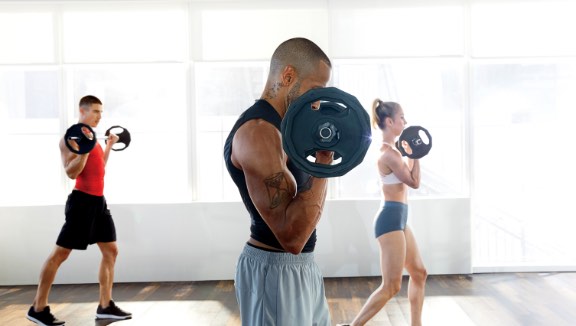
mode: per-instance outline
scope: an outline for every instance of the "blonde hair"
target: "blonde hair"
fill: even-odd
[[[394,117],[400,109],[400,105],[395,102],[384,102],[377,98],[373,101],[371,122],[373,127],[383,130],[385,129],[385,119],[388,118],[394,119]]]

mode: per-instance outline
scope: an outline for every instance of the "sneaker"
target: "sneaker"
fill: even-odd
[[[132,317],[132,314],[128,312],[123,311],[123,310],[116,306],[113,300],[110,300],[109,305],[107,308],[103,308],[100,304],[97,309],[96,316],[97,319],[128,319]]]
[[[54,326],[63,325],[66,323],[63,321],[57,320],[54,315],[50,311],[49,305],[47,306],[40,312],[35,311],[33,306],[31,306],[27,314],[27,319],[39,325],[48,326]]]

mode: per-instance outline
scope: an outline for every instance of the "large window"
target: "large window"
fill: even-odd
[[[54,63],[56,56],[56,46],[54,35],[54,18],[52,12],[39,9],[24,11],[9,6],[0,11],[0,145],[3,154],[0,163],[0,205],[35,205],[52,203],[64,193],[61,177],[60,158],[58,151],[58,137],[61,75],[57,69],[49,64]]]
[[[190,150],[187,107],[187,58],[188,54],[186,6],[148,4],[135,6],[120,4],[113,6],[96,6],[88,10],[83,6],[71,6],[64,9],[62,17],[63,35],[63,57],[65,61],[67,100],[74,101],[87,94],[97,95],[104,102],[104,115],[97,132],[101,135],[112,125],[121,125],[130,131],[133,140],[126,151],[114,153],[110,156],[106,180],[106,192],[109,202],[154,203],[186,202],[191,200]],[[71,124],[77,121],[76,103],[71,106],[75,115],[68,115],[67,123]],[[80,65],[74,63],[88,63]]]
[[[268,60],[277,45],[283,41],[295,36],[306,37],[314,40],[323,48],[327,48],[329,36],[328,27],[328,11],[321,5],[311,1],[306,4],[259,2],[259,9],[251,9],[248,3],[245,8],[219,8],[202,10],[200,15],[201,19],[202,60],[224,60],[228,61],[243,60],[250,61],[256,59]]]
[[[13,1],[0,3],[0,146],[5,154],[0,161],[0,205],[38,205],[61,204],[73,183],[64,176],[57,145],[66,128],[77,121],[78,98],[91,93],[104,101],[104,117],[97,131],[101,135],[111,125],[123,125],[134,135],[130,149],[111,155],[106,182],[106,193],[112,203],[185,203],[195,201],[237,201],[240,197],[223,164],[223,143],[238,115],[260,97],[267,75],[268,61],[278,43],[300,35],[316,41],[334,61],[331,84],[355,95],[369,112],[374,98],[399,102],[404,108],[409,125],[422,125],[432,132],[434,148],[422,161],[423,181],[420,189],[410,192],[411,197],[471,197],[476,266],[492,266],[507,264],[576,264],[576,258],[568,249],[576,246],[570,232],[574,225],[570,216],[570,192],[563,187],[576,181],[570,148],[576,100],[576,45],[573,41],[575,2],[567,0],[541,1],[537,0],[347,1],[188,1],[159,2],[139,1],[97,3],[82,1]],[[329,199],[354,198],[379,198],[379,185],[374,163],[378,154],[378,131],[374,131],[374,141],[363,163],[347,175],[330,180]]]
[[[471,78],[470,93],[472,132],[472,194],[475,249],[474,264],[478,269],[491,271],[490,267],[508,268],[516,266],[556,266],[561,269],[576,265],[576,256],[572,250],[576,245],[572,231],[576,225],[572,216],[572,193],[570,187],[576,180],[573,155],[566,155],[573,137],[571,125],[575,117],[576,97],[574,91],[576,84],[576,44],[569,41],[576,24],[572,18],[576,10],[574,1],[521,1],[493,2],[473,1],[470,12],[471,52]]]
[[[499,56],[516,57],[539,56],[576,56],[576,43],[568,41],[573,38],[573,32],[576,28],[576,22],[573,18],[576,8],[576,3],[572,1],[494,1],[477,1],[472,1],[471,12],[471,46],[472,54],[476,57],[490,57]]]
[[[454,62],[415,60],[365,64],[346,61],[335,61],[333,84],[357,97],[367,111],[371,110],[372,100],[376,97],[401,103],[404,107],[409,123],[424,126],[433,134],[434,150],[423,162],[424,185],[412,195],[459,196],[467,192],[463,157],[463,69],[460,59]],[[195,78],[205,82],[196,84],[198,143],[198,151],[203,157],[198,160],[199,165],[198,186],[201,191],[199,199],[212,200],[220,198],[239,199],[238,193],[227,173],[222,158],[223,144],[233,124],[240,113],[254,103],[261,95],[266,78],[267,63],[208,63],[195,65]],[[363,163],[343,177],[332,180],[330,198],[372,198],[380,196],[378,180],[374,163],[378,154],[379,142],[378,131],[374,131],[375,139]],[[221,96],[222,89],[230,89],[225,97]],[[213,157],[220,159],[217,164]]]
[[[58,148],[59,110],[60,106],[59,87],[60,75],[58,71],[51,67],[0,67],[0,147],[3,153],[0,162],[0,205],[17,205],[21,206],[53,203],[65,195],[61,177],[61,163]]]
[[[91,5],[90,10],[86,10],[86,6],[71,6],[64,10],[62,20],[63,26],[62,30],[64,41],[63,54],[65,62],[69,63],[102,62],[170,62],[177,61],[181,62],[187,59],[188,52],[186,11],[184,6],[141,4],[135,5],[108,4],[99,6]]]
[[[56,53],[55,49],[54,24],[54,20],[52,12],[39,12],[38,8],[30,12],[22,12],[18,10],[11,10],[11,7],[0,8],[0,44],[2,44],[0,52],[0,64],[48,63],[54,62]]]
[[[110,202],[148,203],[187,202],[193,199],[190,170],[191,147],[188,117],[189,100],[188,89],[189,77],[188,7],[183,4],[89,4],[72,2],[59,5],[4,4],[0,6],[0,104],[0,144],[5,154],[0,163],[0,205],[30,205],[61,204],[75,182],[65,176],[57,146],[65,130],[78,121],[78,100],[87,93],[99,97],[104,103],[104,115],[97,132],[102,137],[107,128],[113,125],[121,125],[129,129],[134,140],[127,151],[115,153],[110,157],[107,173],[105,192]]]
[[[268,64],[263,62],[245,63],[200,63],[195,65],[195,79],[201,82],[195,83],[196,104],[196,122],[194,126],[198,134],[197,149],[198,157],[196,161],[198,165],[198,190],[198,199],[206,201],[223,200],[240,200],[239,194],[224,165],[223,152],[224,143],[233,125],[240,114],[254,103],[256,99],[260,98],[264,85],[268,68]]]
[[[68,126],[77,121],[77,101],[82,95],[91,94],[103,99],[105,112],[97,133],[102,134],[111,125],[123,125],[131,131],[134,139],[129,150],[112,154],[107,172],[106,192],[111,202],[172,202],[238,200],[239,196],[224,167],[222,156],[223,142],[238,115],[260,97],[266,78],[269,57],[278,43],[295,35],[313,39],[333,57],[334,69],[331,84],[356,95],[369,112],[374,97],[398,101],[405,107],[412,123],[423,125],[431,130],[437,145],[424,166],[427,182],[415,195],[461,195],[466,192],[462,149],[463,101],[462,96],[463,64],[461,59],[447,60],[427,59],[374,61],[337,59],[351,57],[403,55],[458,55],[462,53],[462,11],[460,6],[439,6],[428,8],[351,8],[343,3],[336,3],[328,10],[325,4],[304,2],[287,5],[236,4],[229,6],[201,4],[179,5],[84,4],[72,2],[41,13],[7,13],[11,20],[39,20],[30,30],[41,30],[50,41],[46,43],[43,60],[52,61],[50,87],[29,98],[37,100],[40,96],[53,99],[50,110],[37,113],[29,106],[25,109],[36,115],[52,115],[51,136],[56,141]],[[331,181],[330,198],[373,198],[379,196],[378,183],[373,167],[378,148],[375,141],[363,164],[346,176]],[[12,74],[4,76],[6,100],[15,101],[13,89],[17,77]],[[73,183],[65,178],[55,162],[44,174],[58,169],[65,193]],[[427,34],[410,43],[400,42],[401,38],[411,39],[418,35],[421,30]],[[378,38],[380,42],[366,42],[352,35]],[[451,149],[446,148],[444,139],[451,139]],[[29,92],[41,90],[28,83]],[[440,16],[443,24],[430,24]],[[292,21],[289,26],[272,22]],[[253,39],[242,36],[252,34],[261,36]],[[168,157],[170,168],[162,169]],[[154,187],[142,187],[142,180]],[[107,22],[101,25],[85,22]],[[15,68],[17,74],[26,68]],[[392,27],[405,26],[392,32]],[[16,56],[4,59],[8,63]],[[53,180],[42,183],[53,185]],[[223,25],[235,27],[222,29]]]
[[[103,102],[104,113],[96,131],[98,135],[104,135],[106,130],[112,126],[119,125],[128,129],[133,140],[125,151],[112,152],[106,171],[106,192],[109,202],[156,203],[187,202],[191,200],[191,193],[189,169],[189,136],[186,107],[186,68],[181,64],[138,64],[136,65],[88,65],[68,67],[66,76],[73,90],[72,97],[78,99],[87,94],[96,94]],[[69,120],[70,125],[78,121],[78,109]]]
[[[334,56],[346,58],[408,57],[462,55],[464,50],[464,12],[462,4],[458,4],[444,5],[415,5],[407,1],[399,1],[385,5],[368,4],[357,1],[336,1],[332,7],[331,32],[334,38],[332,50]]]
[[[573,132],[571,125],[575,117],[576,96],[573,90],[576,85],[576,62],[536,62],[520,64],[512,62],[478,63],[473,66],[473,89],[472,98],[474,122],[474,158],[473,162],[475,218],[477,246],[476,265],[505,264],[545,264],[560,265],[570,259],[576,265],[576,257],[573,252],[574,240],[572,233],[576,223],[571,216],[573,197],[569,187],[576,179],[574,155],[570,155]]]
[[[465,174],[463,126],[464,122],[463,97],[463,66],[460,60],[451,61],[415,59],[413,60],[391,60],[384,62],[340,62],[336,65],[334,85],[356,96],[367,111],[371,113],[373,99],[378,98],[384,101],[398,102],[403,108],[409,125],[420,125],[429,130],[433,139],[433,150],[422,160],[422,184],[419,190],[410,190],[413,196],[461,196],[467,192]],[[373,142],[364,162],[358,167],[337,180],[335,198],[353,198],[380,197],[380,188],[375,164],[381,144],[381,132],[373,129]]]

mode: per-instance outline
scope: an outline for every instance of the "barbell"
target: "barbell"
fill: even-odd
[[[109,135],[113,129],[123,129],[119,132],[114,132],[119,138],[117,142],[110,148],[115,151],[121,151],[125,149],[130,145],[131,139],[130,133],[126,128],[116,125],[109,128],[105,133],[105,137],[97,137],[95,132],[89,125],[82,123],[78,123],[68,128],[64,137],[64,141],[69,150],[77,154],[84,154],[90,152],[94,147],[96,145],[97,139],[105,139],[106,143]],[[78,145],[78,150],[69,144],[69,140],[75,141]],[[87,131],[88,135],[83,131],[84,127]]]
[[[369,115],[359,102],[354,96],[334,87],[312,89],[303,94],[291,103],[281,124],[282,142],[283,148],[289,158],[299,169],[313,176],[324,178],[342,176],[351,170],[362,162],[371,143],[371,131]],[[334,161],[330,164],[316,163],[314,155],[318,151],[334,151]],[[312,106],[319,101],[321,102],[318,108]]]

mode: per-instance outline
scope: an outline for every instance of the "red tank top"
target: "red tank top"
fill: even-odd
[[[76,179],[75,189],[95,196],[103,196],[104,182],[105,169],[104,154],[102,148],[98,142],[90,152],[87,161],[83,170]]]

